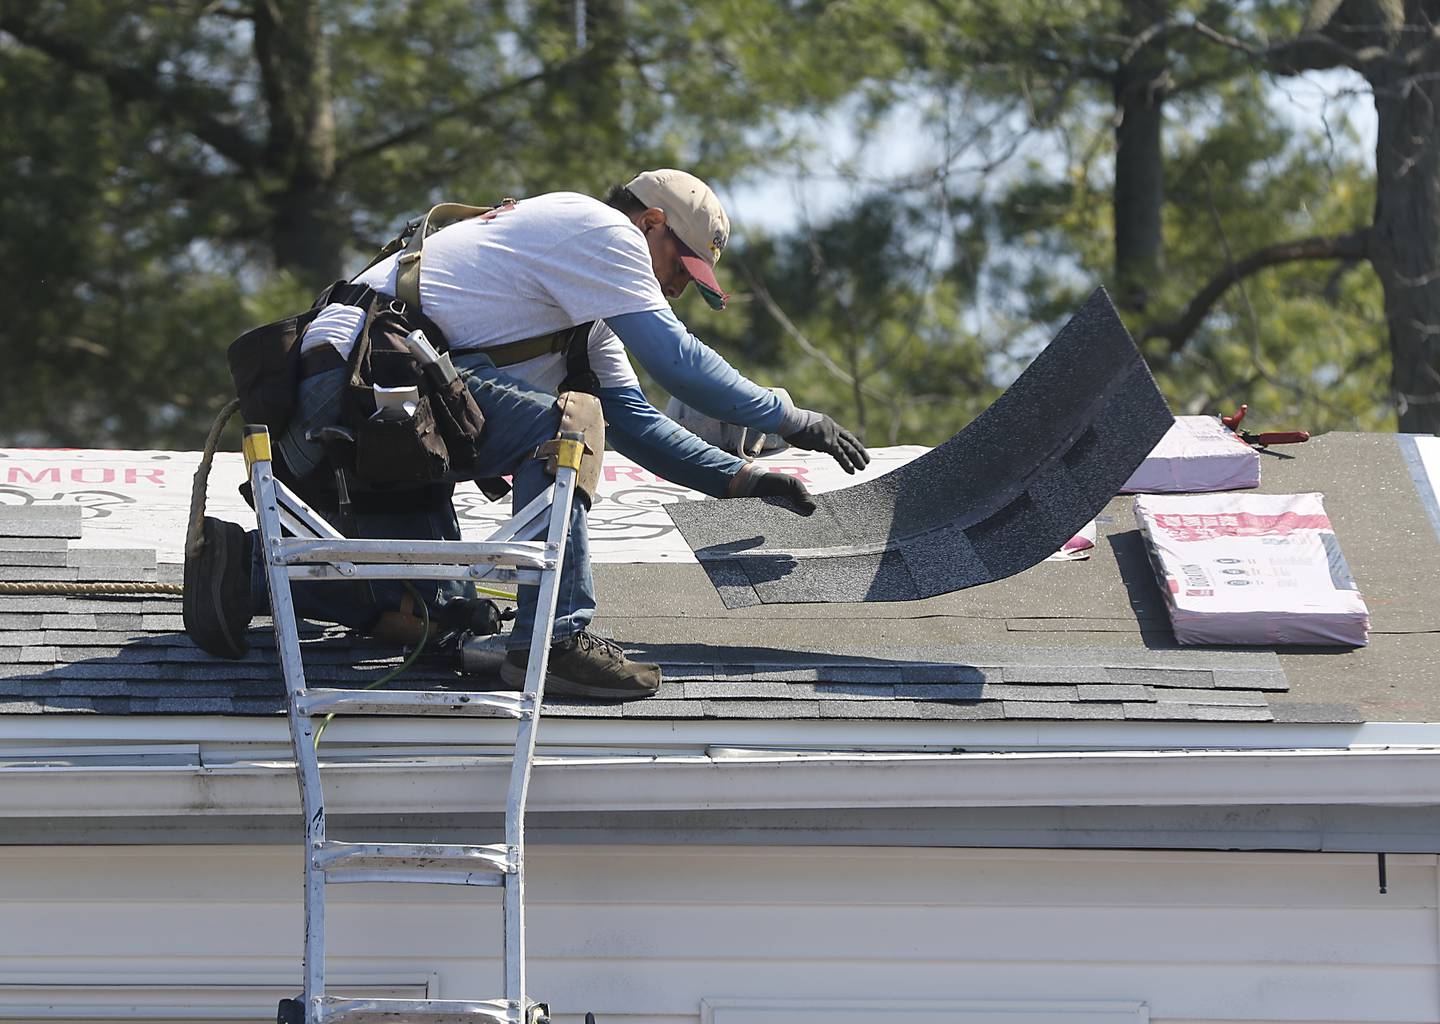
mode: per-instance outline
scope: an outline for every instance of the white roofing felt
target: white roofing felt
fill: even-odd
[[[79,505],[85,508],[84,536],[73,547],[153,549],[160,563],[181,563],[194,474],[201,459],[197,452],[68,449],[0,449],[0,504]],[[615,563],[694,563],[694,556],[662,507],[670,502],[705,499],[704,495],[663,479],[615,452],[607,452],[596,502],[589,517],[593,561]],[[929,450],[920,445],[873,448],[871,466],[853,476],[845,474],[828,455],[794,450],[773,454],[759,461],[768,470],[798,475],[817,494],[879,477]],[[246,475],[240,453],[218,452],[208,479],[206,513],[253,529],[255,520],[238,490]],[[454,500],[466,540],[480,540],[511,515],[509,498],[493,503],[467,482],[457,487]],[[1082,550],[1056,556],[1064,560],[1085,556]]]

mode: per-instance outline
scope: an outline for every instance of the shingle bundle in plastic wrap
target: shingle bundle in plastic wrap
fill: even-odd
[[[1288,495],[1246,494],[1136,496],[1135,515],[1164,593],[1177,640],[1186,644],[1325,644],[1362,645],[1368,643],[1369,613],[1346,563],[1319,493]]]
[[[1125,492],[1141,493],[1208,492],[1257,487],[1260,482],[1260,457],[1256,451],[1214,416],[1180,416],[1121,489]]]

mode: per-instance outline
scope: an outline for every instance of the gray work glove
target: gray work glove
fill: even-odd
[[[830,455],[848,473],[852,474],[868,465],[870,458],[863,444],[851,433],[827,415],[806,412],[812,419],[809,424],[792,433],[784,434],[784,440],[793,446],[805,450],[820,451]]]
[[[809,516],[815,511],[816,505],[813,497],[801,480],[791,475],[761,470],[758,466],[751,464],[743,467],[733,480],[725,497],[737,497],[748,496],[781,498],[786,507],[800,515]]]

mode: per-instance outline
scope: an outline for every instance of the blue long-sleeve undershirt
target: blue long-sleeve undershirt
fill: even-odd
[[[719,355],[688,332],[670,309],[616,315],[605,320],[626,348],[665,390],[688,406],[722,422],[733,423],[771,433],[787,434],[802,425],[795,408],[771,391],[748,380]]]
[[[746,464],[743,460],[707,443],[656,409],[637,386],[601,388],[599,395],[607,426],[606,438],[608,446],[669,481],[714,497],[724,497],[734,477]]]

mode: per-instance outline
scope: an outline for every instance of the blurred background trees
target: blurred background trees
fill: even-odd
[[[680,165],[707,176],[731,205],[737,232],[721,268],[736,301],[718,317],[683,299],[681,318],[746,371],[859,428],[871,444],[942,441],[988,404],[1093,286],[1109,287],[1177,412],[1226,411],[1245,400],[1267,428],[1440,429],[1440,174],[1435,125],[1440,86],[1440,0],[1197,1],[1193,0],[846,0],[720,0],[704,5],[638,0],[351,0],[0,0],[1,254],[14,300],[0,326],[0,444],[195,448],[229,389],[223,350],[244,328],[303,307],[322,285],[356,269],[409,218],[440,198],[479,202],[564,188],[598,194],[646,166]]]

